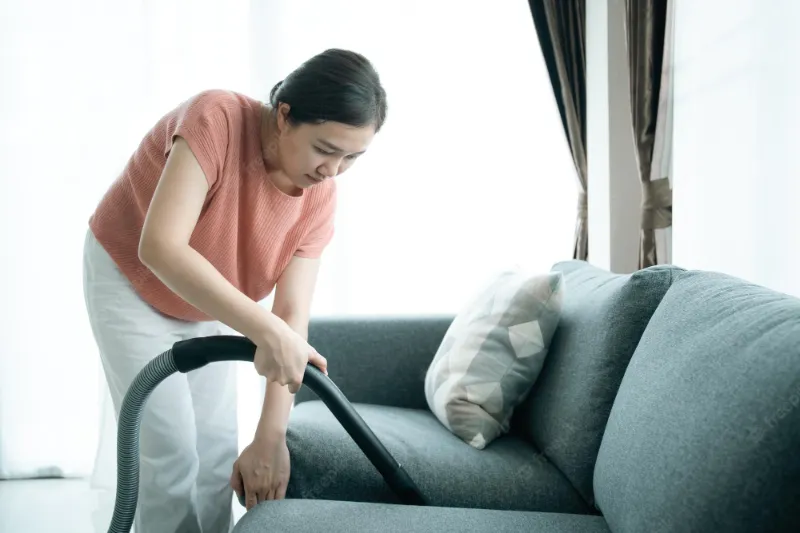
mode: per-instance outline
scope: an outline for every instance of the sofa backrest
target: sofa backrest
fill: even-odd
[[[644,333],[625,374],[610,415],[597,460],[594,478],[596,502],[614,533],[693,531],[722,531],[730,533],[761,531],[778,532],[800,532],[800,300],[726,275],[703,272],[687,272],[677,276]]]
[[[553,266],[564,274],[565,289],[562,315],[540,374],[524,402],[515,411],[511,426],[513,431],[527,437],[572,483],[589,504],[593,503],[592,477],[596,458],[609,412],[628,363],[650,318],[670,285],[675,267],[653,267],[628,275],[614,274],[581,261],[566,261]]]

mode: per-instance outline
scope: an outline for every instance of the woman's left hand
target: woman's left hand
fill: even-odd
[[[290,457],[284,434],[267,437],[258,437],[244,449],[234,465],[231,477],[231,485],[241,501],[243,494],[247,510],[266,500],[284,499],[290,475]]]

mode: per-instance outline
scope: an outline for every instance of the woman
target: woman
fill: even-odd
[[[311,58],[273,88],[267,104],[231,91],[209,90],[196,95],[165,115],[147,134],[91,217],[84,251],[84,288],[88,313],[118,417],[125,390],[147,362],[182,339],[237,332],[256,343],[255,368],[269,383],[255,438],[238,458],[234,363],[216,363],[190,373],[173,375],[158,386],[147,402],[141,428],[141,490],[135,523],[136,533],[227,532],[232,524],[232,490],[245,495],[248,508],[263,500],[283,498],[289,478],[289,453],[284,439],[290,408],[308,362],[326,371],[327,361],[306,342],[310,306],[322,252],[332,238],[336,196],[334,177],[346,171],[365,150],[384,123],[387,101],[377,73],[363,55],[333,48]],[[272,312],[257,303],[275,290]]]

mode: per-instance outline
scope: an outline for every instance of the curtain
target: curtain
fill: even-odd
[[[642,196],[640,223],[639,267],[644,268],[658,264],[670,262],[669,238],[672,221],[672,187],[669,170],[671,156],[672,90],[671,60],[672,38],[670,9],[667,0],[626,0],[626,18],[625,23],[630,75],[632,123]]]
[[[586,124],[586,64],[585,41],[585,0],[528,0],[540,46],[547,68],[561,118],[562,125],[568,141],[580,187],[578,199],[576,228],[573,239],[573,258],[586,260],[588,255]]]

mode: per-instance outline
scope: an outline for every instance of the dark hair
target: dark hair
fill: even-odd
[[[386,95],[377,73],[369,61],[362,55],[352,51],[337,49],[329,49],[310,58],[273,87],[270,93],[270,103],[275,110],[281,102],[290,105],[288,117],[293,124],[317,123],[332,121],[358,127],[374,125],[377,132],[383,126],[387,110]]]

